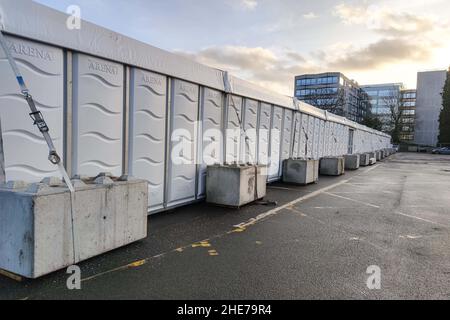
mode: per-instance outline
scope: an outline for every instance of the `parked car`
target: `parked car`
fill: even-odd
[[[444,148],[440,148],[434,149],[433,148],[432,153],[435,154],[450,155],[450,148],[448,147],[442,147]]]
[[[436,148],[432,150],[432,154],[438,154],[442,148]]]

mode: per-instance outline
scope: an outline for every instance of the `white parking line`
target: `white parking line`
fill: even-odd
[[[407,217],[421,221],[436,225],[438,225],[442,227],[448,228],[450,226],[442,224],[437,222],[422,218],[419,217],[406,214],[403,213],[398,211],[395,211],[394,214],[395,214]]]
[[[376,205],[360,201],[346,197],[340,196],[336,194],[327,192],[325,192],[325,194],[339,198],[343,199],[357,203],[362,204],[366,206],[367,206],[379,209],[381,207]]]
[[[301,190],[297,189],[291,188],[282,187],[268,186],[267,189],[282,190],[289,191],[293,191],[297,192]]]
[[[343,180],[343,181],[321,189],[311,193],[307,195],[297,199],[282,206],[269,211],[249,220],[236,225],[233,227],[240,228],[246,228],[259,222],[260,221],[277,214],[281,211],[304,201],[315,197],[326,192],[344,184],[348,183],[349,180]]]

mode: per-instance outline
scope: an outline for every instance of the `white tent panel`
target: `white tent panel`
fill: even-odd
[[[347,128],[343,126],[345,125],[339,125],[339,139],[340,143],[339,144],[339,148],[338,155],[341,156],[345,154],[347,154],[348,141],[349,140],[345,140],[344,135],[344,130]]]
[[[347,154],[349,149],[350,130],[348,127],[344,126],[343,125],[342,131],[343,137],[342,154],[343,155]],[[354,144],[352,147],[353,150],[354,146]]]
[[[329,123],[330,122],[326,121],[324,123],[324,130],[323,149],[323,153],[322,157],[325,157],[329,155],[330,136],[329,131]]]
[[[222,155],[223,153],[222,129],[223,99],[223,94],[219,91],[207,88],[202,89],[201,123],[202,133],[200,138],[199,149],[199,157],[200,161],[199,178],[198,197],[204,197],[206,192],[206,182],[207,166],[210,165],[219,164],[223,163]]]
[[[335,123],[332,123],[332,156],[338,156],[339,154],[338,149],[339,143],[338,128],[339,124]]]
[[[170,135],[171,139],[170,148],[169,178],[168,195],[168,206],[170,207],[184,202],[193,201],[196,197],[196,160],[197,124],[199,108],[199,86],[194,84],[179,80],[172,80],[171,115],[171,122]]]
[[[129,173],[133,176],[138,178],[147,180],[149,184],[149,212],[162,209],[164,204],[164,196],[166,132],[166,113],[167,80],[165,76],[133,68],[131,72],[130,113],[130,152]]]
[[[225,131],[226,139],[226,164],[238,163],[240,159],[241,147],[240,140],[241,142],[242,116],[242,98],[235,96],[228,96],[227,109],[226,132]]]
[[[356,137],[355,150],[356,148],[355,153],[360,154],[364,152],[364,132],[360,130],[356,130],[355,133]]]
[[[318,159],[320,159],[324,157],[325,151],[325,138],[326,140],[325,133],[325,122],[324,120],[320,120],[319,122],[320,126],[319,133],[319,150]]]
[[[286,109],[284,111],[283,131],[282,140],[282,144],[281,148],[282,150],[281,159],[282,161],[290,158],[292,149],[292,145],[291,142],[292,138],[293,118],[293,111]]]
[[[273,110],[271,133],[270,156],[269,178],[268,176],[269,181],[274,181],[280,178],[280,173],[281,148],[282,131],[283,119],[283,108],[279,107],[274,107]]]
[[[308,116],[308,132],[307,130],[308,135],[308,139],[307,144],[308,144],[307,157],[309,158],[313,158],[314,140],[314,123],[315,125],[314,117],[312,116]]]
[[[243,134],[242,145],[242,154],[244,158],[242,160],[243,163],[257,164],[257,136],[258,114],[258,102],[254,100],[246,99],[245,100],[244,128]]]
[[[259,132],[258,136],[259,141],[258,150],[258,163],[264,165],[269,165],[269,150],[270,140],[271,120],[272,108],[270,104],[262,103],[260,108],[259,127]]]
[[[338,147],[337,154],[338,156],[342,156],[344,154],[343,150],[344,142],[344,137],[343,130],[344,126],[340,124],[338,126]],[[347,153],[346,151],[345,154]]]
[[[319,159],[319,157],[321,145],[320,138],[321,140],[320,129],[320,122],[321,120],[317,118],[314,118],[314,133],[313,152],[313,158],[317,160]]]
[[[74,54],[74,63],[73,117],[74,123],[73,132],[74,146],[73,173],[82,175],[95,176],[102,172],[109,172],[118,177],[122,174],[123,144],[123,115],[124,69],[122,65],[105,60],[81,54]]]
[[[1,48],[0,51],[0,118],[2,123],[3,139],[3,144],[5,156],[6,180],[22,180],[30,182],[37,182],[48,176],[59,176],[57,168],[48,161],[48,148],[41,134],[29,116],[30,111],[27,103],[21,95],[15,76]],[[62,50],[22,39],[7,37],[7,45],[12,53],[36,103],[37,109],[41,111],[50,129],[50,133],[60,156],[63,157],[63,85],[64,81],[63,68],[63,54]]]
[[[301,113],[301,125],[299,149],[299,157],[301,158],[305,158],[307,157],[308,137],[308,118],[309,116],[307,114]]]
[[[299,112],[295,112],[294,118],[293,135],[293,153],[291,157],[296,158],[300,157],[300,150],[301,130],[301,113]]]

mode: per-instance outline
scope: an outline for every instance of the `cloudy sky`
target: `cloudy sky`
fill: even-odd
[[[384,82],[403,82],[409,88],[415,88],[417,71],[448,68],[450,62],[450,0],[240,0],[35,0],[64,12],[69,5],[75,4],[81,7],[82,18],[152,45],[187,56],[207,65],[229,70],[236,75],[281,93],[293,95],[294,75],[329,71],[340,71],[361,84],[370,84]]]

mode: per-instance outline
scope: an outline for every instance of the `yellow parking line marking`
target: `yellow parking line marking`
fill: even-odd
[[[208,252],[210,256],[218,256],[219,255],[217,251],[215,250],[209,250]]]
[[[200,241],[202,242],[192,244],[192,248],[205,247],[205,248],[207,247],[211,247],[211,244],[207,241]]]
[[[146,260],[140,260],[129,264],[128,267],[135,268],[142,266],[145,264],[146,264]]]

